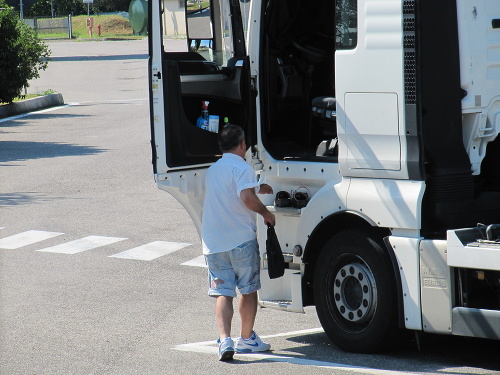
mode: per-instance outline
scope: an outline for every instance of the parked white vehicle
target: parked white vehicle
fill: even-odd
[[[369,352],[387,347],[401,329],[496,339],[500,339],[500,65],[500,3],[496,0],[333,0],[304,1],[292,0],[211,0],[208,10],[187,15],[189,52],[165,52],[161,26],[161,1],[151,0],[149,20],[151,121],[154,175],[159,188],[170,193],[185,206],[199,231],[203,206],[205,170],[220,156],[216,133],[195,127],[202,101],[209,101],[210,115],[243,126],[248,138],[247,160],[275,191],[308,193],[306,207],[277,207],[273,197],[261,197],[277,218],[276,230],[287,262],[285,276],[274,280],[267,279],[265,248],[266,227],[259,219],[257,231],[262,254],[262,289],[259,296],[262,306],[302,313],[305,306],[315,305],[323,328],[336,345],[348,351]]]

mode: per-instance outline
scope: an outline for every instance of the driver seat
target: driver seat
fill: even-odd
[[[321,96],[313,99],[312,102],[312,116],[317,118],[317,123],[323,130],[323,141],[318,146],[316,152],[316,156],[337,156],[338,151],[337,148],[337,138],[336,115],[336,99],[333,97]]]

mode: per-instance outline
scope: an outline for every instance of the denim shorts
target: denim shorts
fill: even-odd
[[[208,294],[211,296],[223,296],[236,297],[236,288],[237,286],[241,294],[249,294],[260,289],[260,257],[257,240],[250,240],[229,251],[205,255],[208,267],[208,277],[209,287]]]

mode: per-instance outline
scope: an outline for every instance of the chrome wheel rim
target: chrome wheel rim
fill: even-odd
[[[338,311],[348,322],[360,323],[364,322],[372,317],[376,308],[377,294],[375,281],[371,272],[366,265],[359,263],[349,263],[338,270],[334,282],[334,301]]]

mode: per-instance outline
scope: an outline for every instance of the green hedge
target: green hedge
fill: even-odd
[[[38,37],[34,29],[24,24],[19,18],[16,12],[6,4],[5,0],[0,0],[0,102],[5,102],[10,103],[15,97],[19,96],[23,87],[28,85],[29,80],[39,77],[39,71],[47,68],[50,51],[47,45],[42,42]]]

